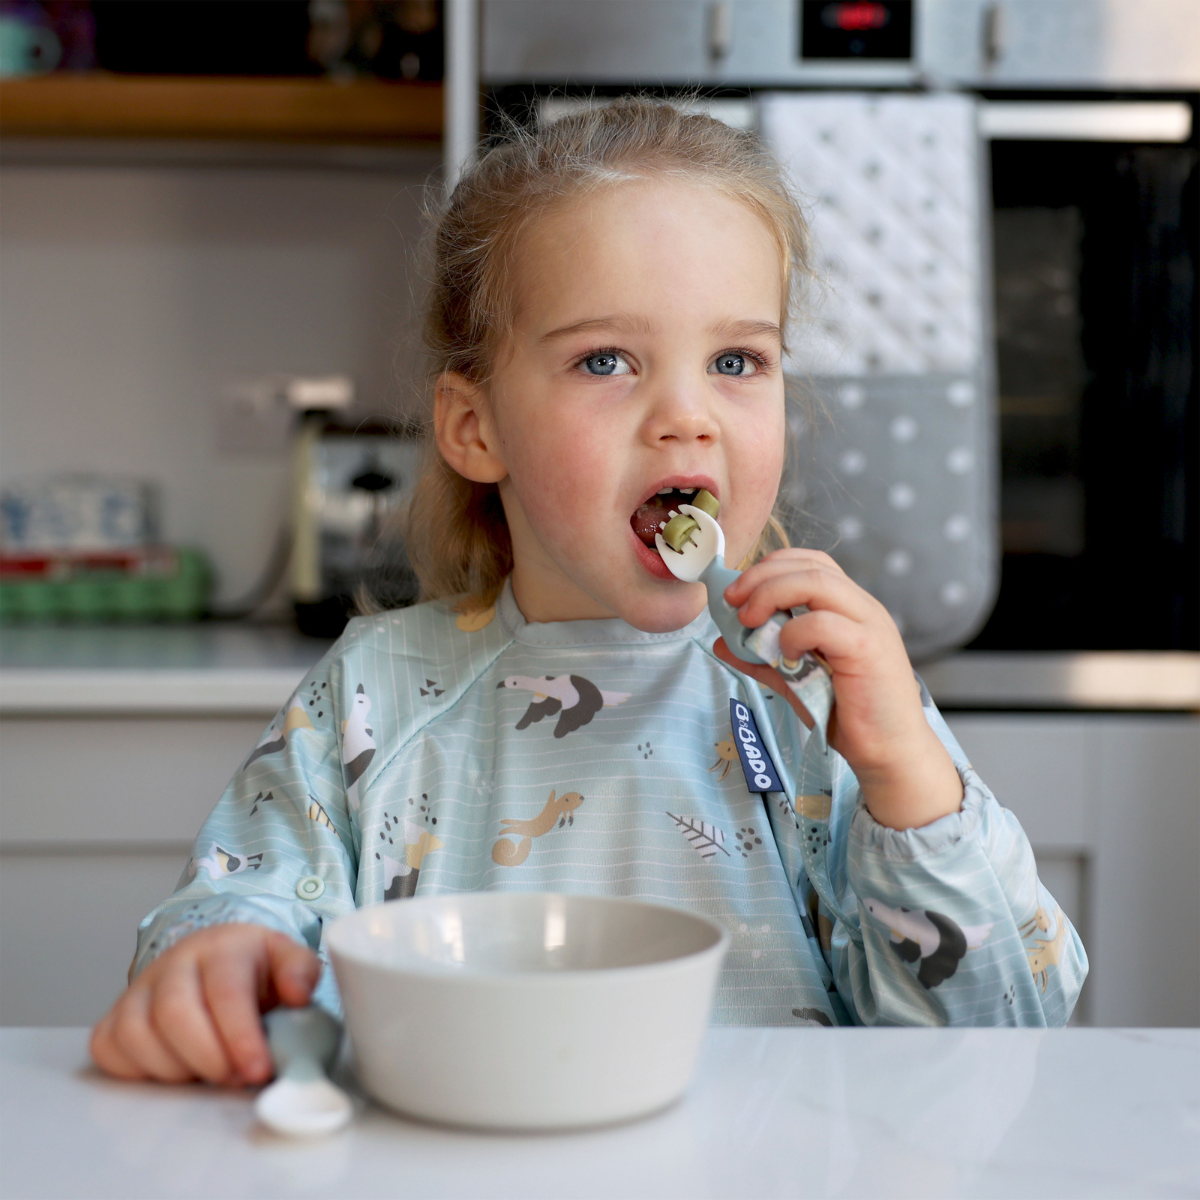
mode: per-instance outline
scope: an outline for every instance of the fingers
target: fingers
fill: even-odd
[[[202,959],[201,968],[205,1004],[230,1062],[233,1078],[250,1083],[263,1082],[271,1076],[273,1065],[262,1026],[260,1002],[270,1005],[276,997],[284,1004],[299,1007],[307,1002],[320,974],[320,961],[310,950],[280,933],[266,933],[253,955],[214,953]]]
[[[211,1083],[234,1083],[235,1066],[228,1053],[210,1012],[201,968],[164,973],[155,990],[150,1012],[155,1029],[160,1039],[180,1061],[189,1067],[193,1075]]]
[[[783,628],[780,635],[780,650],[787,659],[794,661],[807,651],[817,651],[832,667],[846,670],[856,663],[869,670],[874,668],[872,648],[876,636],[871,628],[838,612],[817,609],[793,618]]]
[[[740,605],[762,581],[777,574],[806,570],[824,571],[834,575],[844,576],[842,569],[828,554],[820,551],[798,548],[786,548],[774,552],[743,572],[727,590],[726,597],[731,604]]]
[[[272,1063],[263,1031],[259,1007],[259,974],[265,971],[265,963],[254,955],[215,952],[206,956],[200,963],[200,979],[205,1019],[209,1023],[227,1061],[230,1076],[240,1081],[253,1083],[265,1081],[272,1074]]]
[[[94,1062],[103,1071],[118,1078],[130,1080],[140,1080],[146,1078],[145,1072],[121,1050],[114,1037],[114,1014],[110,1011],[96,1026],[92,1033],[89,1045],[89,1051]]]
[[[781,675],[774,669],[764,664],[752,664],[738,658],[729,649],[722,637],[714,645],[714,652],[718,658],[740,672],[754,679],[786,700],[803,724],[810,730],[815,723],[807,710],[794,695]]]
[[[113,1057],[127,1065],[132,1064],[137,1073],[126,1073],[122,1078],[147,1078],[172,1083],[183,1083],[195,1077],[193,1073],[161,1039],[151,1019],[150,1008],[152,993],[148,986],[127,990],[110,1015],[111,1021],[110,1032],[117,1054]]]
[[[151,1079],[176,1083],[198,1078],[214,1083],[235,1084],[265,1081],[273,1071],[259,1012],[278,1001],[298,1007],[307,1001],[320,974],[320,961],[311,951],[282,934],[251,925],[229,924],[189,935],[139,974],[92,1034],[91,1050],[98,1067],[123,1079]]]
[[[763,574],[739,605],[739,619],[749,627],[754,628],[766,621],[774,612],[804,605],[810,608],[834,610],[854,620],[864,622],[878,619],[881,611],[877,601],[846,576],[819,568],[797,567],[779,563]],[[734,602],[727,592],[727,599]]]
[[[266,948],[270,978],[274,985],[276,993],[283,1004],[296,1007],[306,1004],[320,976],[321,964],[317,956],[306,947],[281,934],[274,934],[266,941]]]

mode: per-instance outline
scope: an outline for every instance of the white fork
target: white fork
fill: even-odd
[[[805,652],[797,661],[784,658],[779,646],[779,636],[784,625],[795,615],[807,610],[803,608],[777,612],[756,629],[749,629],[740,622],[736,610],[724,599],[724,591],[741,574],[724,565],[725,541],[720,525],[711,515],[693,505],[682,504],[678,511],[693,518],[700,528],[692,531],[681,551],[675,551],[665,542],[660,531],[655,536],[655,544],[667,568],[682,581],[704,583],[708,597],[708,608],[732,653],[746,662],[767,664],[777,670],[820,728],[826,728],[833,702],[832,684],[828,670],[815,655]]]

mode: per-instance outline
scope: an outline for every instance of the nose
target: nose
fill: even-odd
[[[716,444],[720,435],[720,429],[712,410],[705,380],[673,376],[661,378],[653,389],[642,431],[646,444],[658,446],[665,444]]]

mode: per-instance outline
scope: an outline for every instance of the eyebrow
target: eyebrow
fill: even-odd
[[[540,341],[545,342],[568,336],[600,329],[614,329],[637,333],[653,333],[652,322],[643,317],[626,314],[615,315],[585,319],[553,330],[541,336]]]
[[[764,320],[749,320],[733,321],[723,321],[713,328],[712,332],[717,335],[740,336],[748,337],[758,335],[766,335],[782,341],[782,332],[778,323]]]
[[[544,343],[560,338],[601,329],[612,329],[637,333],[654,333],[653,323],[644,317],[627,314],[616,314],[609,316],[585,319],[550,331],[540,337],[539,341]],[[717,335],[732,336],[766,335],[781,341],[782,337],[780,326],[774,322],[762,320],[725,320],[712,327],[711,332]]]

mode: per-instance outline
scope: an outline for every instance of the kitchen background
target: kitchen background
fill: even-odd
[[[7,539],[6,614],[0,637],[0,1022],[90,1023],[118,991],[137,919],[176,881],[195,829],[245,751],[323,645],[295,631],[334,632],[353,570],[371,567],[362,534],[403,495],[413,462],[378,439],[420,412],[416,310],[422,216],[498,112],[523,121],[632,88],[687,89],[731,123],[755,124],[802,169],[817,229],[872,241],[818,311],[878,333],[874,349],[814,344],[792,366],[835,417],[825,432],[797,429],[824,471],[792,482],[797,512],[897,613],[929,684],[978,768],[1029,829],[1047,882],[1081,929],[1095,965],[1077,1019],[1105,1024],[1200,1024],[1200,655],[1196,654],[1195,110],[1200,80],[1200,13],[1186,0],[919,0],[915,5],[774,0],[532,0],[129,4],[3,2],[0,19],[0,485],[27,516],[149,481],[148,523],[133,539],[199,549],[212,570],[212,593],[180,602],[218,615],[253,597],[253,620],[105,623],[70,618],[64,590],[13,609],[13,585],[55,588],[79,563]],[[820,198],[919,128],[943,147],[930,171],[946,210],[923,221],[906,210],[903,180],[866,169],[841,230]],[[1163,233],[1125,254],[1126,287],[1095,299],[1096,260],[1080,227],[1120,179],[1157,204],[1117,219]],[[873,313],[912,299],[902,258],[875,243],[934,245],[941,280],[920,293],[947,350],[930,351],[916,326],[896,339]],[[1103,584],[1115,550],[1132,543],[1155,565],[1136,620],[1096,620],[1135,602]],[[1143,356],[1097,371],[1094,329],[1128,293],[1149,296],[1117,329]],[[812,132],[821,122],[858,122],[844,156],[831,159]],[[143,576],[177,568],[138,558]],[[74,477],[48,500],[39,484]],[[86,603],[124,603],[114,588]]]

